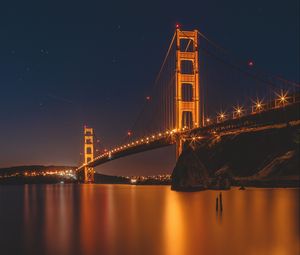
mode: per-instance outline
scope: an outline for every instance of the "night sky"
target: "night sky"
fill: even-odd
[[[198,29],[240,58],[245,59],[254,58],[256,65],[267,72],[279,75],[299,83],[299,1],[264,1],[260,0],[244,1],[235,0],[221,1],[192,1],[140,1],[136,2],[118,1],[69,1],[10,1],[9,5],[0,4],[0,162],[0,167],[28,164],[43,164],[78,165],[82,148],[82,129],[84,124],[94,127],[104,147],[108,147],[120,142],[134,121],[158,71],[174,31],[175,24],[179,22],[184,29]],[[171,171],[175,156],[172,148],[155,151],[122,159],[97,168],[98,172],[123,175],[142,174],[152,174]]]

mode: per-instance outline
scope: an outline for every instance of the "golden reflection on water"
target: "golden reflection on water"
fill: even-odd
[[[14,192],[4,193],[22,197],[22,204],[0,212],[0,216],[13,219],[23,213],[21,223],[10,224],[10,228],[14,231],[19,231],[22,237],[21,241],[15,240],[13,244],[24,254],[33,254],[92,255],[96,254],[111,255],[149,255],[220,255],[232,255],[236,254],[251,255],[293,255],[299,254],[300,237],[299,222],[299,189],[249,189],[242,191],[235,189],[222,192],[224,208],[222,213],[215,211],[215,199],[219,195],[219,191],[207,191],[191,193],[172,192],[169,187],[163,186],[98,185],[27,185],[10,187]],[[0,244],[3,249],[11,249],[10,241],[1,228],[0,233],[1,239]],[[0,205],[2,209],[4,201],[0,196]],[[3,189],[9,189],[0,186],[0,194]],[[19,211],[20,206],[24,211]]]
[[[180,195],[177,193],[173,193],[172,195],[167,197],[165,204],[164,225],[164,232],[163,236],[165,244],[164,248],[165,248],[164,254],[171,254],[178,255],[185,254],[184,249],[184,242],[186,233],[184,227],[184,219],[182,210],[180,206],[180,201],[179,203]]]

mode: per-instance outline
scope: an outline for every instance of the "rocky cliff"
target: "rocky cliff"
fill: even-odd
[[[281,183],[283,187],[288,182],[293,182],[293,185],[299,185],[299,155],[300,125],[292,126],[288,125],[283,127],[272,127],[264,129],[254,129],[247,131],[232,134],[214,135],[207,139],[186,145],[186,149],[179,158],[172,175],[172,189],[177,190],[189,190],[193,187],[226,188],[231,184],[236,185],[248,185],[263,186],[267,183],[271,186],[277,186]]]

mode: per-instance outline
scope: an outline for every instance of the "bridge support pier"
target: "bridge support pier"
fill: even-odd
[[[94,139],[93,128],[89,128],[85,126],[84,127],[84,164],[87,164],[94,159]],[[84,183],[93,183],[94,181],[94,168],[87,165],[84,168]]]

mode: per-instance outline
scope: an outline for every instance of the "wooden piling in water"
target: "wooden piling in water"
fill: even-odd
[[[220,211],[224,210],[223,209],[222,197],[222,193],[221,191],[219,195],[220,205]]]

